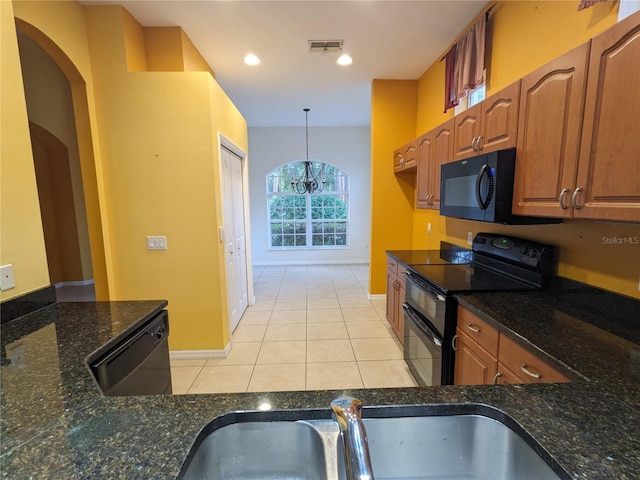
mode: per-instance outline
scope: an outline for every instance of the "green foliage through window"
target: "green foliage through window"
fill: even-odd
[[[331,164],[314,161],[314,171],[318,173],[318,177],[325,180],[324,190],[318,194],[299,194],[292,191],[291,182],[304,172],[304,162],[293,162],[279,167],[267,175],[267,192],[270,247],[281,248],[291,248],[302,247],[307,248],[348,246],[348,175]]]

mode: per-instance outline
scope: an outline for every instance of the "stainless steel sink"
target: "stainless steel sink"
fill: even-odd
[[[183,476],[178,478],[198,480],[211,479],[241,479],[245,480],[264,479],[300,480],[307,479],[344,478],[344,470],[338,471],[338,440],[339,431],[336,424],[330,420],[316,420],[311,422],[301,421],[251,421],[230,424],[215,430],[207,436],[197,448]]]
[[[366,407],[363,412],[373,470],[376,479],[478,479],[496,480],[505,479],[566,479],[570,478],[539,444],[514,421],[499,410],[483,405],[450,405],[381,407]],[[337,426],[328,409],[261,412],[241,412],[222,416],[207,425],[199,435],[189,453],[178,478],[189,479],[331,479],[342,480],[346,478],[343,459],[344,453]]]

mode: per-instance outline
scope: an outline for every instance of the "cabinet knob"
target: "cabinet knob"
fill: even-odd
[[[574,191],[572,197],[572,205],[575,210],[579,210],[581,208],[579,204],[578,206],[577,199],[578,194],[583,190],[579,187],[577,187]]]
[[[565,210],[568,208],[566,204],[563,201],[564,198],[567,193],[569,193],[569,191],[567,188],[563,188],[558,198],[559,203],[561,208],[564,210]]]
[[[483,136],[481,134],[478,138],[477,136],[477,144],[476,142],[477,151],[481,151],[483,147],[482,140],[483,140]]]
[[[478,139],[478,137],[474,137],[472,140],[471,146],[473,151],[476,152],[477,150],[476,143]]]
[[[495,374],[493,378],[493,382],[492,382],[495,386],[498,382],[498,379],[503,375],[499,372]]]
[[[457,333],[452,339],[452,347],[453,351],[457,351],[456,341],[458,337]]]

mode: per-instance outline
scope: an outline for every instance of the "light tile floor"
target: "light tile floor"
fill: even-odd
[[[174,393],[227,393],[273,391],[402,387],[417,386],[403,359],[402,348],[385,320],[385,300],[369,300],[367,296],[368,265],[311,265],[306,266],[281,266],[253,267],[256,303],[247,309],[232,336],[232,348],[228,358],[219,359],[172,360],[171,370]]]

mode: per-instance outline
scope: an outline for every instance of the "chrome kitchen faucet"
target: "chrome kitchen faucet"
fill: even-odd
[[[373,470],[372,470],[367,437],[365,427],[361,417],[362,403],[360,400],[350,397],[339,397],[331,402],[331,408],[333,412],[333,416],[340,428],[340,433],[344,446],[346,468],[346,472],[348,480],[374,480]]]

